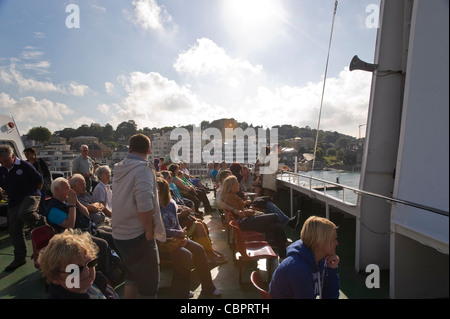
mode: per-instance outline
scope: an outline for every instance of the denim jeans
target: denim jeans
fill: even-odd
[[[142,296],[152,297],[156,297],[159,286],[159,279],[160,275],[159,266],[159,256],[157,248],[156,240],[146,241],[145,233],[136,238],[128,240],[120,240],[114,239],[115,245],[116,246],[124,264],[126,271],[126,285],[136,285],[138,294]]]
[[[268,201],[266,204],[266,213],[271,214],[269,213],[273,213],[277,215],[282,225],[284,226],[291,220],[272,202]]]
[[[286,243],[287,239],[282,226],[278,217],[276,214],[265,214],[263,215],[253,216],[242,219],[239,221],[239,225],[242,230],[246,230],[257,231],[265,234],[265,235],[268,240],[273,239],[276,249],[278,253],[281,258],[286,258]]]

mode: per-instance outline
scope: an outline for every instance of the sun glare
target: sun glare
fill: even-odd
[[[278,1],[264,0],[227,0],[227,6],[229,6],[230,13],[242,24],[247,27],[259,27],[267,23],[271,20],[275,18],[275,15],[279,9]]]
[[[223,0],[223,10],[224,26],[230,33],[234,40],[238,42],[241,49],[262,49],[269,41],[278,36],[282,30],[286,15],[282,5],[282,1],[276,0]]]

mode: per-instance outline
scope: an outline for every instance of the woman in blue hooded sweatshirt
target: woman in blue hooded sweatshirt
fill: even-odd
[[[337,299],[339,296],[339,278],[337,273],[337,269],[339,262],[339,258],[336,254],[335,249],[338,244],[337,240],[336,225],[327,219],[315,216],[311,216],[306,221],[302,229],[300,239],[289,246],[287,250],[287,256],[276,269],[270,283],[269,292],[272,298],[291,299],[314,299],[318,297],[325,299]]]

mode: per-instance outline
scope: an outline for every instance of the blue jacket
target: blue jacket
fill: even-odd
[[[336,269],[327,268],[323,260],[317,264],[315,260],[313,252],[309,248],[305,246],[300,239],[289,246],[287,250],[287,256],[277,268],[274,273],[270,283],[269,292],[272,298],[285,299],[314,299],[318,296],[324,299],[337,299],[339,296],[339,277]]]
[[[0,187],[6,190],[8,197],[8,206],[11,207],[20,204],[23,199],[28,196],[41,196],[41,193],[38,187],[43,182],[43,178],[33,165],[16,157],[13,167],[9,171],[7,168],[0,165]]]

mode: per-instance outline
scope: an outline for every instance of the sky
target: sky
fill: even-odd
[[[374,24],[380,0],[338,0],[323,100],[321,103],[335,0],[131,0],[127,1],[95,0],[0,0],[0,113],[13,116],[21,134],[26,134],[31,127],[44,126],[52,132],[68,127],[76,128],[84,124],[98,123],[103,126],[109,123],[115,128],[123,121],[134,120],[139,128],[187,125],[227,118],[266,128],[286,124],[303,127],[318,128],[321,105],[320,128],[359,137],[360,129],[367,121],[372,74],[364,71],[349,71],[349,64],[354,55],[371,64],[374,60],[377,29]]]

